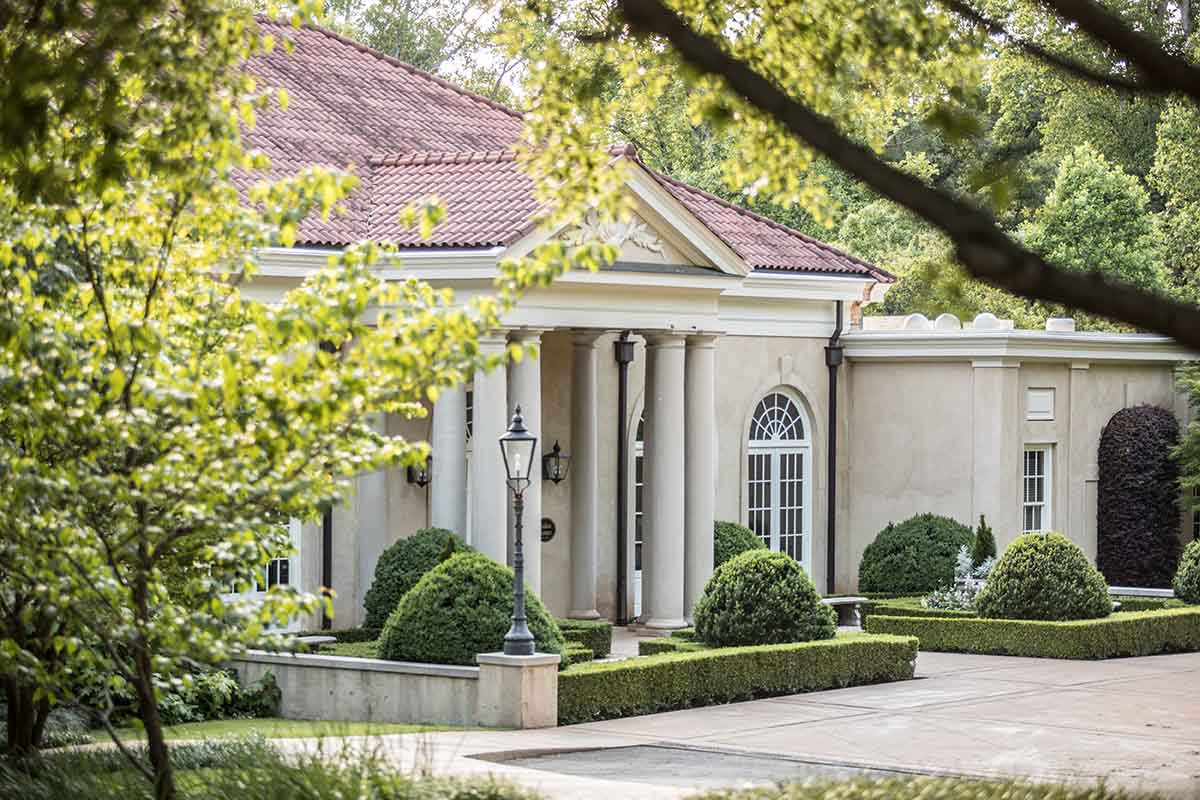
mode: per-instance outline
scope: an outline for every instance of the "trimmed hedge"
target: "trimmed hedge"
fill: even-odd
[[[913,678],[918,641],[910,637],[880,636],[853,634],[830,640],[788,644],[678,652],[621,661],[588,664],[561,674],[558,686],[559,723],[564,725],[768,697]]]
[[[576,643],[568,641],[563,657],[564,668],[575,665],[589,662],[594,660],[595,656],[591,649],[581,646]]]
[[[638,656],[647,656],[670,652],[678,652],[686,640],[676,640],[670,637],[657,637],[659,638],[641,639],[638,640]]]
[[[756,549],[739,554],[715,570],[694,609],[696,637],[707,644],[718,646],[738,646],[806,641],[833,638],[837,627],[836,611],[821,602],[812,582],[799,563],[785,553],[763,549]]]
[[[714,526],[714,568],[721,565],[735,556],[749,550],[766,549],[767,545],[760,537],[748,528],[737,523],[726,521],[715,521]]]
[[[965,618],[973,618],[977,616],[974,612],[962,610],[924,608],[920,603],[920,598],[914,597],[883,601],[873,601],[860,604],[860,616],[864,626],[871,615],[878,614],[892,616],[906,616],[926,618],[942,618],[946,619]]]
[[[568,644],[577,643],[593,651],[595,658],[605,658],[611,653],[613,623],[606,620],[581,620],[556,618],[556,622],[564,638]]]
[[[1161,407],[1143,405],[1123,409],[1114,414],[1101,433],[1098,452],[1097,567],[1112,585],[1158,588],[1170,587],[1180,557],[1179,466],[1171,454],[1179,442],[1179,425],[1173,413]]]
[[[1186,608],[1188,604],[1177,598],[1116,596],[1111,599],[1121,604],[1120,612],[1127,612],[1157,610],[1172,608]]]
[[[976,609],[979,617],[990,618],[1058,621],[1103,618],[1112,613],[1112,604],[1104,578],[1090,562],[1079,546],[1060,534],[1048,532],[1023,534],[1008,546],[977,596]]]
[[[477,654],[501,651],[504,637],[510,627],[513,610],[513,571],[476,552],[460,552],[429,571],[404,597],[385,625],[379,641],[379,657],[390,660],[474,666]],[[534,593],[526,588],[526,614],[529,627],[535,638],[537,652],[563,654],[565,642],[554,620]]]
[[[970,528],[950,518],[931,514],[920,514],[897,524],[890,523],[864,551],[859,568],[859,589],[865,593],[925,594],[953,584],[958,551],[962,546],[973,547],[975,536]]]
[[[868,633],[913,636],[919,638],[921,650],[1061,659],[1100,659],[1177,652],[1192,652],[1200,650],[1200,607],[1115,614],[1102,619],[1063,621],[983,619],[945,619],[872,615],[867,624]]]
[[[1173,582],[1173,586],[1176,597],[1184,603],[1193,604],[1200,604],[1200,540],[1195,540],[1189,544],[1185,550]]]
[[[354,643],[371,642],[377,639],[380,631],[368,629],[365,626],[345,629],[335,630],[318,630],[293,634],[297,637],[320,636],[333,636],[338,643]]]
[[[406,593],[430,570],[439,564],[452,545],[453,551],[472,550],[451,531],[439,528],[426,528],[396,542],[384,550],[377,562],[372,582],[364,598],[365,617],[363,628],[374,631],[377,636]]]

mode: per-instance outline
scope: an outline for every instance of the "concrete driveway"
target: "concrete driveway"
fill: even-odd
[[[1009,776],[1088,783],[1104,778],[1109,784],[1191,798],[1200,797],[1200,653],[1093,662],[921,653],[914,681],[829,691],[536,731],[447,733],[382,737],[373,744],[411,766],[443,773],[492,773],[563,798],[680,797],[699,789],[788,779],[915,773]]]

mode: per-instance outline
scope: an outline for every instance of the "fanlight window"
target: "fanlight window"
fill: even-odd
[[[757,406],[751,420],[749,436],[746,482],[747,525],[771,548],[788,554],[809,570],[811,557],[811,452],[804,418],[798,403],[783,392],[775,391],[766,395]]]
[[[800,441],[807,439],[804,424],[797,404],[788,396],[780,392],[772,392],[763,398],[756,409],[751,423],[750,438],[751,443],[760,442]]]

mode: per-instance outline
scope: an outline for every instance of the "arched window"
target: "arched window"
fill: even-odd
[[[747,470],[747,524],[769,547],[786,553],[800,562],[810,573],[811,551],[811,446],[806,418],[798,400],[782,390],[774,390],[766,395],[756,407],[750,423]]]

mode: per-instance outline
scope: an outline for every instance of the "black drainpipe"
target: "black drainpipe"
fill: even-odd
[[[628,499],[628,455],[627,450],[628,428],[627,415],[628,393],[628,368],[634,359],[635,349],[634,342],[629,339],[631,331],[624,331],[614,343],[614,356],[618,366],[618,394],[617,413],[618,417],[617,472],[617,622],[622,625],[628,624],[627,571]]]
[[[322,593],[325,598],[331,598],[333,563],[333,507],[331,501],[322,512],[322,558],[321,581]],[[332,617],[323,606],[322,610],[321,629],[328,630],[332,628]],[[330,341],[321,341],[320,350],[330,354],[337,353],[339,349],[335,343]]]
[[[333,514],[332,505],[324,510],[322,517],[322,580],[323,594],[329,598],[332,584],[333,536]],[[323,607],[321,626],[322,630],[329,630],[332,626],[332,618]]]
[[[829,377],[828,417],[827,514],[827,593],[833,593],[835,589],[835,564],[837,481],[837,440],[838,370],[843,360],[843,348],[840,342],[840,337],[843,325],[843,301],[839,300],[836,303],[836,322],[835,329],[825,349],[826,361]]]

